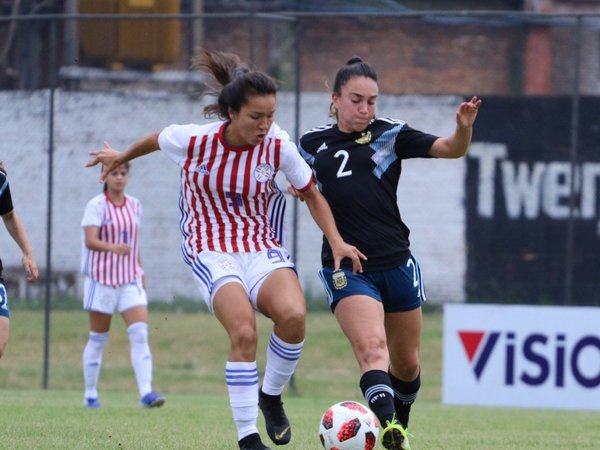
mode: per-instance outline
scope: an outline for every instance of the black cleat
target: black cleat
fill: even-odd
[[[272,450],[263,444],[258,433],[254,433],[245,437],[238,442],[240,450]]]
[[[267,432],[271,440],[277,445],[284,445],[290,442],[291,436],[291,426],[283,408],[283,404],[280,395],[274,396],[265,394],[259,389],[259,406],[264,416]]]

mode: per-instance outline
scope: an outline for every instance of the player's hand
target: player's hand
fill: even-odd
[[[304,199],[302,193],[296,189],[290,184],[288,184],[287,189],[287,190],[293,197],[298,199],[302,202],[304,202]]]
[[[127,244],[121,243],[119,243],[114,245],[113,252],[123,256],[129,255],[131,251],[131,247]]]
[[[104,142],[104,146],[102,150],[98,151],[93,151],[88,154],[93,157],[86,163],[85,167],[91,167],[96,165],[100,163],[103,164],[103,168],[102,172],[100,176],[100,182],[104,182],[108,173],[110,172],[121,164],[118,158],[122,153],[114,149],[106,142]]]
[[[341,243],[335,246],[332,246],[332,250],[334,261],[334,270],[339,270],[342,259],[346,257],[350,258],[352,261],[352,272],[355,273],[359,272],[361,273],[363,272],[362,267],[361,260],[367,260],[367,257],[363,254],[354,246],[348,244],[342,241]]]
[[[458,126],[461,127],[467,128],[472,126],[475,120],[480,106],[483,101],[474,95],[469,102],[464,102],[459,105],[459,108],[456,114],[456,121]]]
[[[22,262],[27,276],[27,280],[32,281],[37,280],[39,276],[39,272],[36,263],[31,255],[23,255]]]

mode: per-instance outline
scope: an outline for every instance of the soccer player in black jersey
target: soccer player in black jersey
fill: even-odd
[[[33,281],[37,279],[39,274],[37,266],[33,256],[33,252],[28,240],[26,232],[20,219],[16,212],[14,211],[10,189],[7,177],[2,162],[0,162],[0,215],[8,232],[20,248],[22,252],[22,263],[29,281]],[[7,294],[2,274],[2,263],[0,259],[0,358],[1,358],[7,344],[9,336],[9,323],[10,313]]]
[[[337,123],[314,128],[301,136],[299,150],[312,168],[320,189],[330,205],[338,228],[344,240],[360,249],[369,258],[362,262],[363,272],[353,273],[349,263],[342,263],[341,271],[334,271],[332,253],[327,240],[323,239],[321,279],[327,292],[329,304],[340,326],[350,341],[361,372],[360,386],[369,406],[381,421],[382,429],[381,442],[386,449],[410,449],[407,432],[410,407],[416,398],[420,385],[419,349],[422,324],[421,304],[425,299],[422,276],[417,262],[409,250],[409,229],[402,221],[397,202],[397,191],[403,159],[419,157],[428,158],[458,158],[464,156],[471,141],[472,129],[481,101],[476,97],[460,105],[456,113],[456,130],[448,137],[439,137],[413,129],[401,120],[375,117],[378,92],[377,71],[355,56],[338,71],[335,79],[330,110]]]

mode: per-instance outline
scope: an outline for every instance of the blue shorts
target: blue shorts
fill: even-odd
[[[5,287],[3,278],[0,277],[0,316],[4,316],[5,317],[10,318],[10,314],[7,293]]]
[[[389,270],[364,273],[353,274],[351,270],[344,269],[334,273],[333,268],[323,268],[319,271],[319,275],[326,291],[330,308],[333,312],[338,301],[346,297],[354,295],[365,295],[383,303],[384,312],[402,312],[409,311],[419,308],[426,299],[423,280],[420,268],[415,258],[411,256],[403,265]]]

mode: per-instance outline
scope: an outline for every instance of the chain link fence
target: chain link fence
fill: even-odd
[[[476,94],[484,99],[469,156],[459,161],[406,161],[399,193],[401,212],[411,231],[411,247],[422,263],[431,302],[466,301],[600,305],[597,289],[600,224],[598,216],[600,62],[600,14],[546,14],[515,12],[280,13],[250,12],[181,14],[176,2],[166,2],[150,17],[144,9],[117,10],[114,2],[80,2],[80,14],[52,14],[0,17],[1,56],[0,93],[0,154],[7,167],[17,208],[30,234],[43,275],[43,283],[33,286],[22,282],[19,253],[4,232],[0,237],[7,279],[21,298],[52,298],[79,295],[80,220],[86,200],[99,191],[95,172],[83,169],[88,152],[107,140],[120,149],[137,137],[175,122],[201,122],[203,77],[187,69],[196,47],[232,52],[274,76],[281,84],[276,121],[295,138],[311,127],[327,122],[332,80],[338,68],[356,54],[377,68],[380,79],[379,115],[402,118],[415,128],[441,135],[453,132],[455,109],[462,100]],[[148,278],[150,298],[161,301],[197,297],[194,286],[180,257],[177,221],[178,171],[157,156],[133,164],[130,192],[143,200],[145,220],[141,246]],[[308,296],[319,301],[324,295],[316,276],[320,253],[320,233],[307,215],[305,207],[289,199],[289,247],[299,267],[300,276]]]

